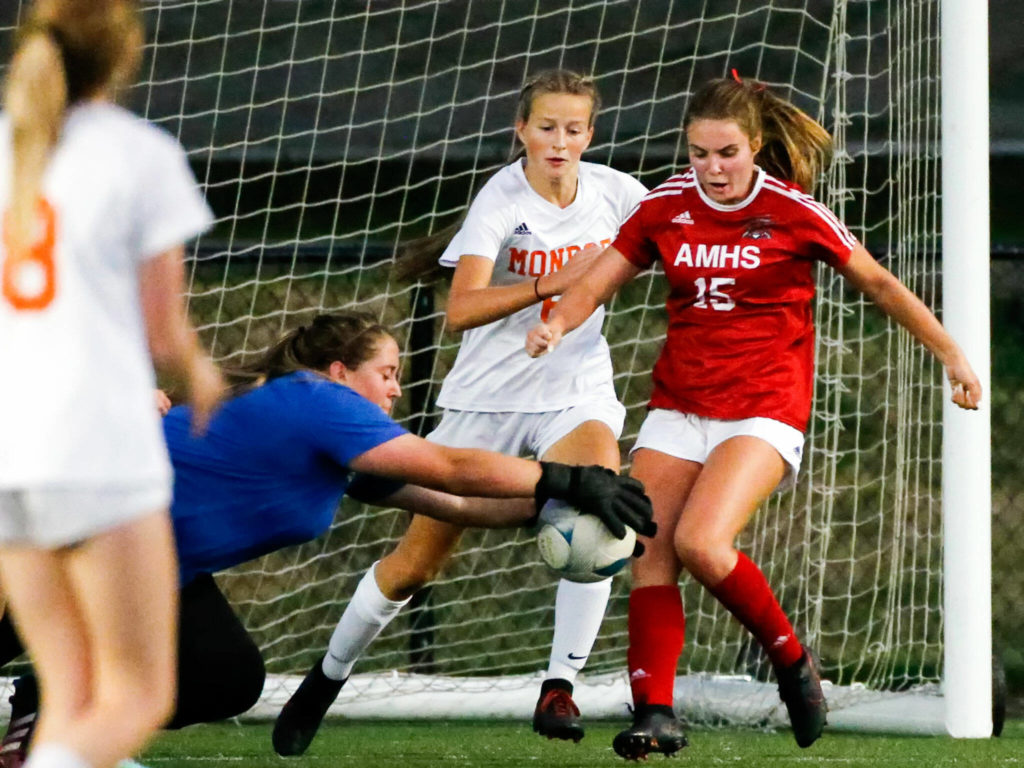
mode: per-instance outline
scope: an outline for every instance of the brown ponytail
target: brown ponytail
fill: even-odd
[[[448,270],[440,265],[439,258],[461,227],[465,217],[464,212],[456,221],[429,235],[401,244],[391,270],[392,279],[403,282],[414,282],[418,280],[426,284],[438,282],[447,274]]]
[[[464,213],[455,222],[432,234],[406,243],[401,246],[392,269],[392,278],[401,281],[420,281],[426,284],[436,282],[449,272],[438,263],[438,259],[462,225]],[[590,97],[592,105],[588,126],[593,127],[601,101],[593,79],[569,70],[553,69],[540,72],[526,82],[519,93],[515,116],[515,124],[528,122],[535,99],[543,94],[564,94]],[[522,148],[517,148],[509,159],[509,164],[522,155]]]
[[[297,327],[284,335],[268,350],[254,361],[226,373],[240,389],[302,370],[325,372],[333,361],[341,361],[350,371],[355,369],[375,355],[382,340],[390,337],[391,333],[370,314],[361,312],[341,312],[316,315],[310,324]]]
[[[683,122],[684,130],[693,122],[700,119],[734,120],[749,139],[761,135],[763,143],[756,157],[758,164],[772,176],[795,183],[810,194],[831,160],[833,139],[826,129],[793,104],[775,95],[763,85],[755,82],[719,79],[708,82],[689,101]]]

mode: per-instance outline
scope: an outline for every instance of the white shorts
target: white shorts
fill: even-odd
[[[725,440],[741,435],[760,438],[774,447],[786,463],[787,471],[776,490],[786,490],[795,484],[801,464],[804,435],[793,427],[773,419],[757,417],[740,420],[717,420],[665,409],[651,410],[642,425],[630,454],[641,448],[649,448],[677,458],[704,464],[712,451]]]
[[[532,456],[541,457],[557,442],[587,421],[599,421],[607,425],[616,439],[622,434],[626,409],[614,398],[605,398],[557,411],[529,413],[525,412],[488,412],[445,410],[440,423],[426,438],[435,443],[451,447],[487,449],[514,456]]]
[[[168,508],[171,500],[170,489],[164,483],[133,488],[82,487],[41,488],[14,490],[0,489],[0,546],[27,546],[49,549],[54,549],[75,544],[122,524]]]

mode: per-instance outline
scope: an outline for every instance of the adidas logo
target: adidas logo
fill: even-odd
[[[644,669],[639,668],[630,674],[630,680],[637,680],[646,678],[650,676]]]
[[[525,222],[523,222],[516,227],[513,231],[513,235],[531,235],[532,233]]]
[[[693,224],[694,222],[688,210],[681,213],[675,216],[672,220],[673,223],[682,224]]]

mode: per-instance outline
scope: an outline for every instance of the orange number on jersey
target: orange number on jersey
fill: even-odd
[[[47,200],[40,198],[37,204],[37,214],[32,244],[20,253],[15,253],[11,241],[10,232],[9,211],[4,215],[3,230],[3,240],[6,252],[2,273],[2,292],[5,299],[17,310],[42,310],[51,303],[55,295],[56,281],[54,257],[56,225],[54,209]]]
[[[547,298],[542,301],[541,316],[541,321],[546,323],[547,322],[551,311],[557,302],[557,299],[553,298]]]

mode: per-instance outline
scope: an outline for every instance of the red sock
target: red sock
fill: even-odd
[[[635,589],[630,593],[628,619],[629,647],[627,657],[634,706],[655,705],[672,705],[677,664],[684,645],[685,619],[680,591],[677,585],[663,585]]]
[[[719,584],[710,589],[712,594],[753,634],[765,650],[773,664],[779,667],[787,667],[797,662],[802,654],[802,648],[791,624],[783,612],[763,574],[755,564],[741,552],[735,567]]]

